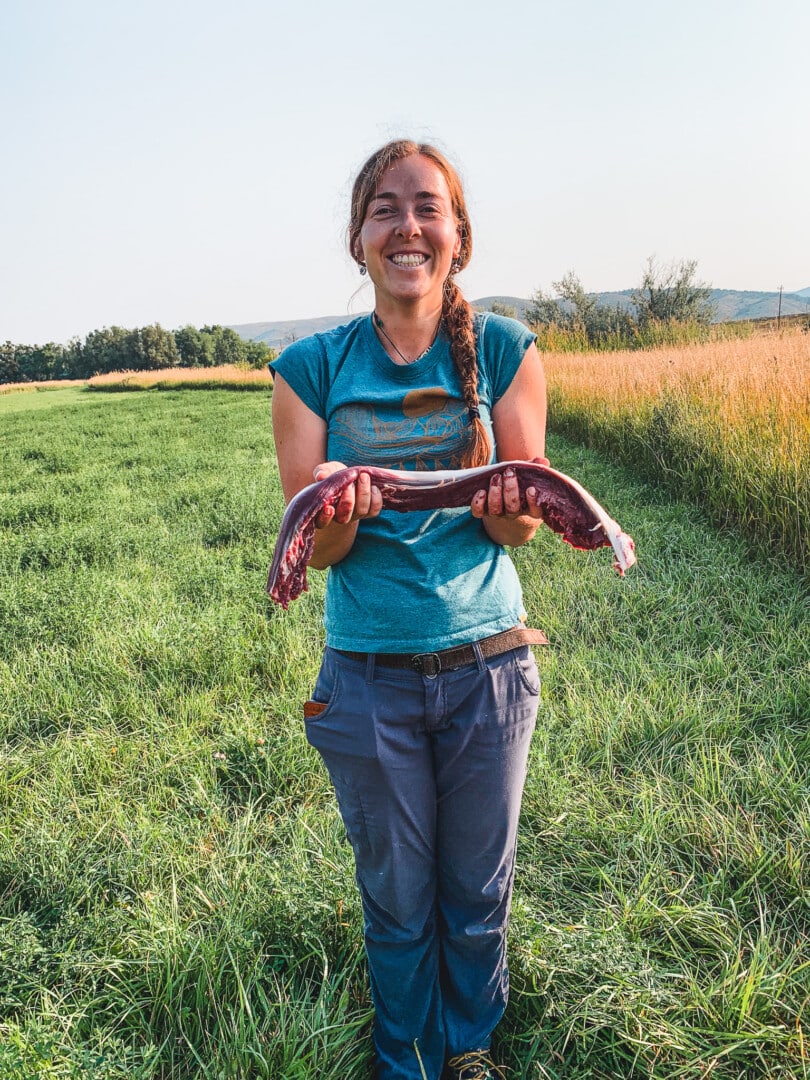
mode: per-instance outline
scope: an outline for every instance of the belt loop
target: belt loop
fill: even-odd
[[[365,679],[366,683],[372,683],[374,680],[375,666],[375,653],[367,653],[366,670]]]
[[[472,643],[472,648],[475,655],[477,668],[480,673],[486,670],[486,664],[481,647],[480,642],[477,640]]]

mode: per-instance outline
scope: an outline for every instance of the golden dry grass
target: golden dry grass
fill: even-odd
[[[258,369],[243,368],[235,365],[224,365],[218,367],[202,368],[173,368],[148,371],[134,371],[114,372],[95,376],[88,380],[90,390],[125,390],[203,388],[260,389],[272,387],[272,377],[266,368]]]
[[[65,380],[57,380],[17,383],[8,383],[0,385],[0,395],[18,392],[53,390],[73,387],[84,386],[87,380],[75,380],[67,379]]]
[[[776,402],[792,416],[802,404],[806,415],[810,396],[810,334],[797,330],[756,335],[746,339],[718,341],[640,351],[635,350],[607,353],[546,354],[545,361],[550,380],[567,394],[582,394],[619,403],[658,398],[665,390],[693,390],[710,401],[724,401],[726,414],[732,423],[741,416],[760,411],[764,400]]]
[[[680,493],[700,501],[716,520],[742,526],[752,537],[784,549],[805,568],[810,564],[810,334],[792,329],[759,334],[743,340],[716,341],[650,350],[607,353],[548,354],[545,359],[550,388],[550,425],[575,435],[627,462],[666,479]]]

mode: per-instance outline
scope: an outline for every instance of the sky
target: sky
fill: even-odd
[[[805,0],[601,0],[407,0],[284,0],[2,0],[0,7],[0,341],[35,344],[81,337],[103,326],[241,324],[365,312],[373,303],[344,247],[349,195],[354,176],[370,153],[390,138],[408,136],[436,143],[461,171],[473,225],[474,258],[458,281],[469,299],[492,295],[529,296],[574,270],[587,291],[626,289],[638,284],[646,260],[697,260],[699,279],[717,288],[792,291],[810,287],[810,4]]]

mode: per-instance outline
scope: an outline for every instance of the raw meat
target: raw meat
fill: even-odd
[[[524,461],[508,461],[478,468],[448,471],[395,471],[372,467],[351,466],[303,489],[290,501],[281,523],[267,582],[268,594],[286,610],[290,602],[307,589],[306,568],[312,556],[315,534],[315,523],[324,506],[334,504],[344,490],[364,471],[381,493],[384,508],[402,512],[417,510],[469,506],[476,492],[488,487],[491,477],[510,467],[515,471],[521,495],[521,506],[526,507],[525,488],[534,487],[538,492],[543,521],[573,547],[586,551],[612,545],[615,557],[613,565],[621,575],[635,562],[634,542],[583,487],[566,475],[545,465]]]

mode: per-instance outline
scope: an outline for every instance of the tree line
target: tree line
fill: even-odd
[[[276,356],[276,351],[263,342],[243,340],[232,328],[215,325],[196,328],[190,325],[171,331],[156,324],[136,329],[126,329],[115,326],[92,331],[83,340],[73,339],[68,344],[20,345],[7,341],[0,345],[0,383],[35,382],[59,379],[85,379],[108,372],[156,370],[174,367],[212,367],[230,364],[260,368]]]
[[[586,292],[575,272],[569,272],[559,281],[552,283],[553,296],[537,290],[532,296],[522,318],[543,336],[541,342],[555,348],[586,347],[599,349],[643,347],[650,344],[658,344],[667,333],[675,334],[679,328],[691,328],[696,331],[709,326],[715,314],[711,285],[697,281],[697,263],[692,259],[661,265],[652,256],[646,263],[640,283],[631,293],[627,304],[608,305],[600,302],[597,295]],[[491,308],[503,314],[516,314],[497,302]]]

